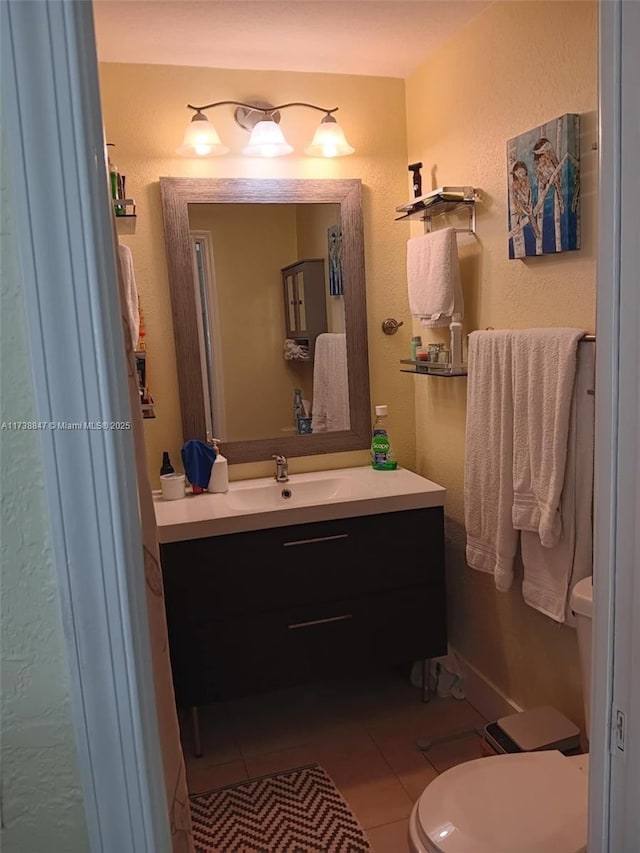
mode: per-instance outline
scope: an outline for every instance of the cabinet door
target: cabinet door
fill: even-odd
[[[295,285],[295,277],[293,273],[289,272],[284,275],[285,306],[286,328],[287,337],[294,337],[298,331],[297,310],[297,301]]]
[[[199,695],[207,700],[251,693],[354,673],[367,669],[445,654],[447,649],[445,595],[443,586],[429,588],[413,588],[390,593],[304,606],[243,619],[229,620],[199,625],[195,645],[195,656],[200,675],[195,694],[192,687],[178,683],[179,701]]]
[[[305,303],[305,274],[303,268],[295,273],[295,291],[297,310],[297,330],[301,333],[307,332],[307,319]]]

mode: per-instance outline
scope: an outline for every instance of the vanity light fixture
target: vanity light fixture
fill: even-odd
[[[230,149],[223,145],[215,128],[203,112],[218,106],[235,105],[235,120],[240,126],[251,132],[249,141],[242,151],[245,155],[261,157],[277,157],[291,153],[294,149],[287,142],[279,126],[281,110],[291,107],[305,107],[320,111],[325,114],[317,128],[311,143],[305,150],[305,155],[319,157],[337,157],[352,154],[355,150],[347,141],[343,131],[333,115],[339,108],[326,109],[309,103],[293,102],[275,106],[262,102],[251,104],[235,101],[222,101],[198,107],[188,104],[187,108],[196,112],[186,130],[182,145],[177,149],[177,153],[184,156],[212,157],[227,154]]]

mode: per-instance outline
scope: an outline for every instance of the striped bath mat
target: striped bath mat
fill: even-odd
[[[268,775],[190,797],[195,844],[198,853],[370,853],[372,849],[364,831],[331,779],[319,765],[314,764]]]

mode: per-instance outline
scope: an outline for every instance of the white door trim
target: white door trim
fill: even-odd
[[[116,273],[113,224],[108,189],[91,3],[6,0],[2,4],[2,120],[12,168],[10,176],[27,317],[38,418],[44,423],[126,422],[131,420]],[[132,433],[128,430],[47,428],[40,429],[48,506],[70,674],[70,687],[87,824],[92,851],[129,853],[170,853],[171,843],[155,704]]]
[[[590,781],[589,850],[593,853],[636,850],[640,836],[640,736],[640,681],[637,676],[640,663],[640,521],[640,403],[639,380],[640,352],[640,259],[637,200],[640,195],[640,171],[636,162],[640,140],[640,64],[636,48],[640,41],[640,4],[621,0],[600,1],[600,127],[599,222],[597,316],[595,549],[594,556],[594,674],[591,701]],[[624,751],[615,745],[616,710],[623,711],[626,721]]]
[[[26,300],[39,416],[43,421],[120,421],[129,419],[105,168],[93,26],[90,2],[2,2],[2,119],[14,169],[13,186]],[[638,3],[606,0],[600,3],[600,202],[599,207],[597,425],[594,688],[592,694],[590,852],[623,850],[637,827],[640,713],[637,672],[640,653],[638,584],[632,576],[640,553],[637,522],[640,500],[637,490],[639,314],[637,212],[638,59],[634,52],[639,41]],[[41,432],[50,513],[72,682],[71,688],[88,825],[93,851],[165,853],[170,847],[148,637],[132,440],[123,432],[45,430]],[[626,703],[628,715],[626,755],[612,758],[608,749],[612,700]],[[636,418],[619,420],[626,411]]]

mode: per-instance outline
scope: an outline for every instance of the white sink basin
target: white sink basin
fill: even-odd
[[[188,495],[182,500],[164,501],[158,492],[153,496],[159,543],[167,543],[246,531],[335,519],[444,505],[446,491],[442,486],[410,471],[399,468],[394,471],[374,471],[369,465],[302,474],[291,474],[287,483],[277,483],[273,476],[248,480],[231,482],[228,493]]]
[[[339,477],[331,477],[323,479],[305,479],[293,476],[288,482],[276,482],[275,479],[270,482],[262,484],[245,486],[240,482],[227,494],[227,501],[231,509],[252,512],[306,505],[311,505],[337,497],[341,491],[345,492],[348,485],[348,479]]]

